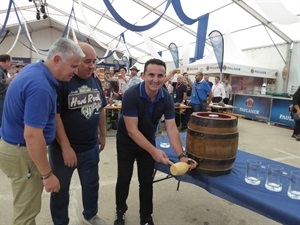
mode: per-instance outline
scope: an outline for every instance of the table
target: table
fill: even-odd
[[[238,107],[231,105],[224,104],[226,105],[222,106],[221,106],[216,103],[212,104],[210,104],[209,103],[208,108],[210,107],[212,109],[216,110],[218,112],[223,112],[228,110],[233,111],[231,110]]]
[[[196,174],[192,171],[184,175],[175,177],[176,180],[194,184],[206,190],[210,193],[251,210],[283,224],[288,224],[293,225],[300,224],[300,201],[291,199],[287,195],[288,184],[289,180],[284,178],[283,189],[281,192],[277,193],[269,191],[264,187],[264,181],[258,186],[253,186],[246,183],[244,179],[246,168],[246,159],[257,159],[261,161],[265,164],[275,163],[283,166],[286,172],[290,173],[291,170],[300,169],[295,167],[294,167],[252,154],[239,150],[238,150],[236,159],[230,174],[215,177]],[[156,163],[155,168],[159,171],[166,173],[170,177],[170,166],[160,163]],[[178,159],[171,147],[166,149],[163,149],[172,161],[176,162]],[[185,140],[186,133],[181,133],[181,140]],[[160,136],[156,140],[157,147],[161,149],[159,145]]]

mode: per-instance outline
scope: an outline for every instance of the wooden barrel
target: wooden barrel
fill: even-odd
[[[198,162],[198,165],[195,169],[196,172],[202,174],[214,175],[216,176],[230,173],[230,171],[235,160],[238,146],[238,139],[237,118],[233,116],[221,113],[201,112],[196,112],[191,115],[188,126],[186,144],[187,155]]]

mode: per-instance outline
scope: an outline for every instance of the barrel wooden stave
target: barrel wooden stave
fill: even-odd
[[[208,113],[202,112],[204,113],[193,113],[191,116],[188,127],[187,136],[186,147],[188,155],[199,163],[195,170],[199,173],[204,173],[214,175],[222,175],[230,172],[236,156],[238,145],[238,136],[237,121],[236,117],[219,113],[213,113],[219,116],[218,118],[210,118]]]

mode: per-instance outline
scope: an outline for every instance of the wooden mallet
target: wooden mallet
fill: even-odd
[[[190,165],[184,162],[180,162],[174,163],[172,161],[168,160],[168,163],[171,165],[170,170],[171,174],[174,176],[179,176],[184,174],[189,171]]]

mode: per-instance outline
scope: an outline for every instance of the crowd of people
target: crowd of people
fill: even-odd
[[[130,68],[130,76],[127,76],[127,69],[123,67],[113,71],[106,71],[103,84],[97,76],[96,67],[97,56],[95,49],[88,43],[76,43],[66,38],[58,38],[49,49],[47,59],[30,64],[14,75],[9,75],[8,70],[13,63],[9,54],[0,55],[0,167],[10,180],[13,194],[13,224],[34,225],[36,217],[41,209],[41,197],[43,189],[50,193],[50,209],[53,225],[69,224],[68,208],[70,200],[69,190],[73,172],[77,170],[81,186],[83,211],[82,215],[84,224],[105,225],[105,221],[98,216],[99,170],[100,153],[106,148],[106,123],[105,108],[108,99],[122,100],[122,112],[118,122],[116,141],[117,163],[117,176],[115,192],[116,217],[113,225],[125,225],[125,213],[128,209],[126,202],[128,197],[134,162],[137,162],[139,189],[140,225],[153,225],[153,183],[152,176],[156,162],[168,164],[168,157],[165,152],[156,147],[155,142],[157,128],[163,116],[171,146],[178,156],[178,160],[189,164],[192,171],[198,163],[188,157],[182,146],[175,114],[174,104],[184,104],[192,106],[186,110],[180,129],[186,130],[190,115],[194,112],[206,111],[207,107],[211,102],[229,104],[232,100],[232,89],[227,78],[223,85],[219,77],[215,76],[215,83],[209,82],[209,76],[198,71],[193,82],[187,72],[177,75],[176,82],[173,82],[177,69],[172,70],[167,76],[165,63],[158,59],[150,59],[145,63],[142,73],[138,76],[139,69],[134,66]],[[300,117],[300,87],[293,97],[292,115],[296,122],[293,137],[300,141],[300,119],[296,121],[296,117]]]
[[[97,56],[95,49],[87,43],[81,43],[77,44],[68,38],[60,38],[51,45],[46,59],[28,65],[17,74],[10,76],[7,70],[11,67],[12,61],[10,55],[0,55],[1,95],[3,106],[0,111],[4,113],[1,120],[0,159],[0,167],[3,173],[10,179],[13,196],[13,225],[34,225],[36,217],[41,209],[41,196],[44,189],[51,194],[50,201],[50,209],[52,220],[55,225],[69,223],[68,209],[70,198],[69,189],[73,173],[76,169],[80,179],[83,210],[82,215],[84,224],[101,225],[107,224],[98,215],[99,169],[100,153],[105,149],[106,139],[106,124],[105,109],[107,96],[123,100],[123,107],[117,135],[118,173],[116,188],[116,219],[115,224],[125,224],[124,215],[127,209],[126,202],[134,159],[139,163],[139,176],[141,188],[140,221],[142,225],[149,225],[154,224],[152,217],[152,177],[155,161],[168,164],[168,156],[155,146],[155,131],[162,115],[164,115],[167,129],[172,145],[180,161],[190,163],[190,169],[196,168],[197,163],[184,154],[179,133],[176,128],[173,101],[166,89],[162,88],[166,75],[166,64],[160,60],[153,59],[146,62],[141,80],[136,74],[140,71],[135,67],[131,67],[131,76],[126,80],[126,68],[121,68],[117,73],[117,89],[112,89],[115,78],[107,73],[105,80],[109,82],[103,87],[95,73]]]

